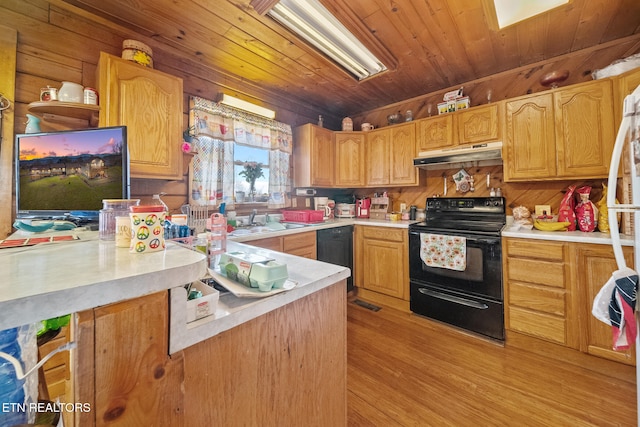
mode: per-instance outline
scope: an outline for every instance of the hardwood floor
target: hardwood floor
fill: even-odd
[[[611,362],[615,375],[609,376],[583,367],[595,364],[561,363],[545,356],[485,340],[425,318],[386,307],[375,312],[350,302],[348,306],[348,426],[635,426],[637,420],[636,407],[635,368]]]

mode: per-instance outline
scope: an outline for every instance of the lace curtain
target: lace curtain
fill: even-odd
[[[198,154],[194,156],[190,178],[190,205],[195,206],[215,206],[223,202],[229,207],[235,205],[234,190],[234,151],[235,143],[269,150],[269,208],[282,208],[290,206],[289,194],[291,190],[290,165],[292,149],[292,133],[290,125],[267,119],[199,97],[191,97],[189,123],[195,135],[194,150]]]

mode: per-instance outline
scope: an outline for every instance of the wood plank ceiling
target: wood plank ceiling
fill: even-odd
[[[544,89],[538,83],[542,75],[553,69],[569,69],[570,75],[565,84],[589,80],[591,71],[605,66],[618,59],[640,52],[640,0],[572,0],[569,4],[515,26],[497,30],[487,0],[323,0],[324,4],[355,33],[371,37],[396,60],[398,66],[384,74],[359,82],[270,19],[257,13],[250,4],[252,0],[62,0],[67,3],[107,19],[138,34],[155,49],[179,57],[185,67],[210,69],[232,80],[249,82],[261,91],[263,100],[289,102],[302,105],[340,117],[359,114],[427,94],[441,93],[452,88],[493,79],[493,87],[485,85],[478,97],[484,98],[491,89],[494,100]],[[527,82],[519,84],[517,79],[524,76]],[[501,76],[501,84],[494,81]]]

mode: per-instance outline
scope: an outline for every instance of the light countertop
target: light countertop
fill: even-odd
[[[278,231],[273,231],[254,233],[237,236],[229,236],[228,239],[237,242],[243,242],[247,243],[255,240],[281,236],[324,229],[328,229],[333,228],[351,225],[362,225],[384,227],[408,229],[409,225],[416,222],[411,220],[407,221],[391,221],[375,219],[345,218],[338,218],[322,222],[310,224],[303,227]]]
[[[515,229],[508,223],[502,231],[502,237],[510,237],[528,239],[533,239],[580,243],[601,244],[611,245],[611,238],[609,233],[595,232],[569,231],[543,231],[535,229],[528,230],[524,229]],[[622,246],[633,246],[634,241],[633,236],[620,234]]]
[[[99,241],[97,232],[78,232],[79,240],[66,242],[48,243],[22,248],[0,250],[0,330],[88,309],[111,303],[133,298],[189,283],[202,277],[206,272],[206,257],[202,254],[168,242],[165,251],[145,254],[130,254],[128,248],[117,248],[114,241]],[[71,234],[67,231],[60,234]]]
[[[182,286],[171,290],[171,309],[170,354],[209,338],[285,305],[289,303],[309,295],[349,277],[351,273],[349,268],[256,247],[231,241],[227,241],[227,252],[240,251],[247,253],[263,255],[272,258],[277,262],[287,264],[288,278],[298,283],[293,289],[263,298],[239,298],[230,293],[221,294],[215,315],[202,318],[190,323],[186,323],[186,312],[184,308],[186,301],[186,292]]]

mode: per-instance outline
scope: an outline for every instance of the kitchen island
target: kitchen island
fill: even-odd
[[[6,250],[0,254],[0,269],[2,277],[1,324],[4,328],[77,311],[77,320],[72,329],[72,339],[78,344],[71,357],[71,375],[65,400],[91,410],[72,413],[75,425],[86,426],[111,424],[191,426],[196,425],[346,425],[346,307],[345,280],[351,272],[345,268],[230,242],[227,250],[259,251],[287,264],[290,278],[298,285],[289,291],[265,298],[241,300],[229,294],[222,296],[215,316],[185,325],[175,323],[182,309],[171,301],[170,291],[203,276],[206,272],[204,255],[168,242],[166,251],[150,254],[130,254],[126,248],[116,248],[113,242],[102,242],[88,234],[78,241]],[[178,342],[179,349],[170,354],[170,342]]]

